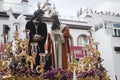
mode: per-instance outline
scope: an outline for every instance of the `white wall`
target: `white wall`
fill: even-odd
[[[11,28],[8,35],[9,37],[9,41],[10,41],[14,40],[11,38],[13,38],[13,34],[15,30],[15,26],[11,25],[8,19],[9,18],[0,18],[0,23],[1,21],[0,26],[0,35],[4,34],[3,33],[3,26],[4,24],[9,26]],[[20,34],[20,38],[23,38],[24,35],[23,30],[25,29],[25,25],[26,23],[25,21],[24,25],[20,25],[19,29],[20,33],[19,36]],[[3,38],[1,36],[0,39],[1,40],[3,41]]]
[[[118,80],[120,80],[120,53],[119,51],[116,55],[116,52],[112,53],[115,55],[113,56],[114,58],[115,72],[115,76],[116,75]],[[118,53],[119,53],[119,54],[118,55]]]
[[[120,80],[120,51],[118,52],[114,51],[113,53],[114,61],[115,69],[115,73],[117,77],[118,80]],[[113,46],[118,47],[119,46],[120,48],[120,37],[112,37],[112,40],[113,48],[115,47]]]
[[[80,34],[90,34],[86,31],[88,30],[74,29],[70,29],[70,34],[72,35],[74,42],[73,40],[73,45],[76,46],[77,46],[77,39]],[[0,21],[1,22],[0,25],[0,34],[4,33],[3,32],[3,24],[5,24],[9,25],[9,23],[8,18],[1,18]],[[20,38],[24,39],[24,35],[25,36],[23,32],[24,28],[25,30],[25,25],[21,25],[20,28]],[[9,31],[10,35],[9,34],[10,38],[9,41],[10,41],[14,40],[12,39],[13,35],[14,30],[15,31],[14,27],[15,28],[14,26],[13,30],[12,28],[10,32]],[[52,26],[51,22],[45,22],[47,25],[48,32],[51,32],[51,24]],[[4,40],[1,38],[0,36],[0,40]],[[25,23],[24,22],[24,24],[25,24]],[[11,25],[10,24],[10,26],[11,26]],[[12,27],[13,27],[13,26],[12,25]]]
[[[108,75],[110,75],[110,79],[113,80],[115,80],[115,70],[113,58],[113,48],[110,46],[112,46],[111,41],[111,37],[109,36],[104,28],[101,29],[96,32],[95,33],[94,38],[95,36],[95,41],[100,43],[98,47],[99,50],[101,54],[102,59],[104,59],[103,63],[102,61],[104,67],[105,67],[108,72]]]

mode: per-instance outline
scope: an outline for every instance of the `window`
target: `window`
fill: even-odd
[[[88,43],[88,39],[87,35],[83,34],[79,36],[77,40],[78,47],[79,46],[85,47]]]
[[[114,32],[113,36],[118,37],[120,37],[120,23],[115,23],[117,24],[113,24],[113,32]]]
[[[103,28],[103,24],[101,23],[96,25],[95,26],[95,31],[99,30],[99,29]]]
[[[8,25],[3,25],[3,34],[9,34],[7,33],[11,30],[10,29]]]
[[[8,25],[4,24],[3,27],[3,32],[2,36],[4,36],[4,43],[6,43],[7,42],[9,37],[8,37],[10,29]]]

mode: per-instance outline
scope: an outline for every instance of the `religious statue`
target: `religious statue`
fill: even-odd
[[[52,22],[51,33],[49,33],[47,43],[47,47],[48,51],[47,49],[48,53],[50,53],[52,56],[52,67],[58,69],[58,68],[67,69],[68,67],[68,59],[67,54],[70,53],[70,49],[69,42],[70,34],[69,27],[66,25],[60,23],[57,13],[55,10],[51,10],[49,11],[50,19]]]

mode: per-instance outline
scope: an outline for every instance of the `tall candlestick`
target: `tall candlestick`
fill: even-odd
[[[13,24],[15,28],[16,33],[17,32],[19,31],[18,28],[20,24],[19,22],[16,22]]]
[[[69,52],[68,55],[68,62],[71,62],[71,56]]]
[[[17,33],[18,31],[18,26],[16,25],[15,25]]]
[[[3,37],[4,41],[5,44],[7,41],[7,34],[2,34],[1,36]]]
[[[26,39],[29,39],[29,35],[30,31],[29,29],[25,29],[23,32],[25,33]]]
[[[0,60],[2,60],[2,53],[0,51]]]
[[[85,51],[85,56],[87,56],[87,50],[85,48],[84,53]]]
[[[41,53],[40,56],[40,61],[43,63],[45,63],[45,54]]]

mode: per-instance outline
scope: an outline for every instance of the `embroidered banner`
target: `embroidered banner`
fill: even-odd
[[[84,57],[84,55],[83,48],[78,46],[71,46],[70,49],[71,47],[71,52],[73,52],[75,57],[76,58],[80,58]]]

